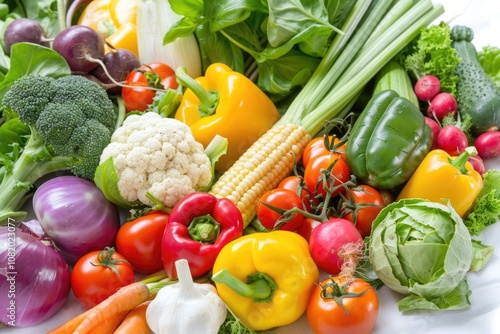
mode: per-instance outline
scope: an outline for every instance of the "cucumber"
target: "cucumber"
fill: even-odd
[[[476,50],[472,42],[474,36],[471,28],[464,26],[454,26],[451,31],[452,47],[456,52],[460,60],[459,64],[455,67],[455,72],[459,77],[459,81],[457,85],[456,98],[460,115],[463,119],[468,114],[472,120],[471,133],[476,136],[486,131],[497,130],[500,128],[500,90],[486,73],[480,64]]]

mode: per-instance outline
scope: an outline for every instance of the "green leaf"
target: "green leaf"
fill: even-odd
[[[467,308],[471,305],[469,299],[471,292],[465,279],[459,285],[448,294],[434,298],[426,298],[415,295],[411,295],[401,299],[398,303],[398,307],[399,311],[404,312],[415,310],[455,310]]]
[[[25,75],[31,74],[35,74],[57,78],[60,77],[70,75],[71,71],[65,59],[55,51],[50,48],[45,47],[35,44],[22,42],[12,45],[11,54],[10,68],[2,82],[0,82],[0,99],[10,87],[15,80]]]
[[[271,59],[258,64],[259,71],[259,75],[257,83],[260,88],[273,94],[282,95],[288,94],[294,88],[303,86],[310,78],[315,69],[319,63],[319,58],[311,57],[297,50],[292,50],[280,58],[275,60]]]
[[[113,157],[109,157],[109,158],[99,165],[96,170],[94,178],[95,183],[109,201],[123,208],[130,209],[140,206],[140,202],[131,203],[123,199],[120,193],[118,186],[118,182],[119,178],[116,172],[114,164]]]
[[[491,257],[494,253],[495,248],[492,246],[484,245],[481,241],[472,239],[472,244],[474,253],[473,254],[473,259],[470,271],[480,271],[489,261]]]

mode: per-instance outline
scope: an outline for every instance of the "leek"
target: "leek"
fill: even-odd
[[[164,44],[163,40],[166,33],[181,17],[172,10],[168,0],[140,0],[138,4],[137,13],[137,21],[138,55],[141,63],[161,62],[166,64],[175,69],[181,66],[186,67],[188,74],[192,77],[198,77],[202,75],[201,57],[197,41],[194,34],[179,38],[170,43]]]

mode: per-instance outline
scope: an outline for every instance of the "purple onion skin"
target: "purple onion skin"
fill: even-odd
[[[107,200],[99,188],[91,181],[74,176],[59,176],[44,182],[36,191],[33,197],[33,209],[36,216],[46,233],[70,264],[74,263],[81,257],[91,251],[100,250],[108,246],[113,246],[120,223],[119,213],[117,207]]]
[[[71,288],[70,273],[69,267],[60,253],[53,248],[44,244],[36,237],[23,231],[19,228],[2,226],[0,231],[0,322],[7,324],[13,324],[17,327],[29,327],[34,326],[48,319],[60,310],[66,300]],[[10,261],[9,252],[11,246],[9,243],[15,234],[15,257],[14,266],[15,276],[7,275],[5,268],[9,268]],[[12,323],[11,311],[15,316],[15,323]],[[11,302],[14,302],[15,310],[12,310]],[[15,281],[15,287],[10,285]],[[15,295],[11,295],[13,290]]]

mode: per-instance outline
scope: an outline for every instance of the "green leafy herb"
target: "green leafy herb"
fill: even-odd
[[[500,88],[500,48],[493,46],[485,46],[482,50],[478,52],[478,58],[481,65],[487,74],[494,82],[497,87]]]

